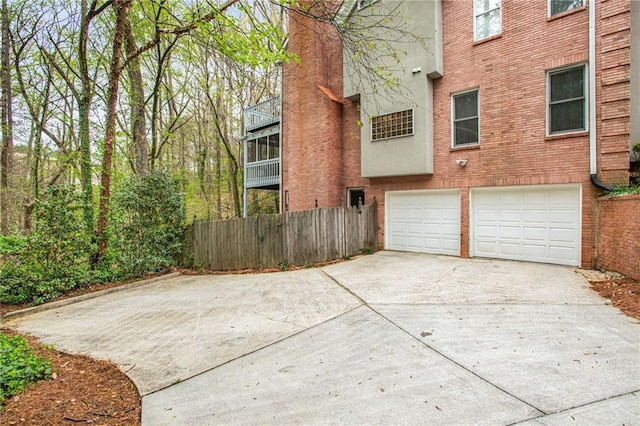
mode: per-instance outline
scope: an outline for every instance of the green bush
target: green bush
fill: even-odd
[[[0,405],[8,398],[23,391],[30,383],[40,380],[51,378],[51,361],[34,355],[27,341],[24,337],[17,335],[13,337],[9,337],[3,333],[0,333]]]
[[[108,251],[103,262],[92,266],[90,256],[96,248],[91,235],[87,234],[82,217],[82,205],[79,193],[73,186],[62,186],[47,189],[34,211],[35,232],[25,237],[4,237],[0,242],[0,303],[19,304],[23,303],[40,304],[60,296],[69,291],[89,284],[128,279],[142,276],[146,273],[160,271],[177,264],[183,250],[185,212],[183,195],[178,192],[176,183],[165,172],[153,172],[145,176],[133,177],[115,189],[111,207]]]
[[[121,278],[138,277],[150,272],[157,272],[176,264],[183,248],[185,214],[184,197],[178,190],[177,184],[166,172],[156,171],[146,175],[133,177],[117,188],[114,194],[111,215],[111,249],[108,257],[117,276]]]
[[[0,259],[6,256],[15,255],[19,253],[26,243],[26,237],[20,236],[14,236],[8,235],[6,236],[0,235]]]
[[[2,252],[6,253],[0,266],[0,303],[18,304],[23,303],[43,303],[92,280],[95,273],[89,269],[88,257],[91,247],[91,237],[87,235],[82,220],[80,198],[73,185],[48,188],[34,210],[34,220],[35,228],[32,234],[24,237],[5,237]]]

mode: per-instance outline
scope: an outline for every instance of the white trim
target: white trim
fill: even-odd
[[[450,127],[451,129],[451,142],[450,144],[451,148],[460,148],[467,147],[476,146],[480,145],[480,123],[481,119],[480,114],[480,98],[479,87],[474,87],[476,88],[466,89],[462,91],[451,93],[450,99],[451,117],[450,121],[451,123]],[[477,94],[477,105],[478,135],[478,141],[475,143],[464,144],[458,145],[455,144],[455,122],[456,118],[455,113],[455,106],[454,97],[457,96],[467,94],[475,91]]]
[[[498,0],[499,2],[499,6],[486,10],[482,10],[479,14],[476,8],[476,0],[473,0],[473,21],[474,37],[474,41],[480,41],[491,37],[496,36],[502,33],[502,0]],[[499,20],[500,26],[499,31],[494,34],[490,34],[486,36],[479,38],[478,34],[477,23],[477,18],[480,16],[489,14],[495,10],[499,10]]]
[[[590,102],[590,86],[588,81],[589,69],[588,64],[583,62],[558,68],[550,69],[545,71],[546,85],[546,91],[545,108],[546,112],[545,127],[545,135],[548,137],[562,135],[567,135],[589,131]],[[584,102],[583,120],[584,128],[577,130],[570,130],[552,133],[550,127],[550,116],[551,83],[550,80],[552,74],[556,74],[565,71],[581,67],[583,70],[583,86]]]

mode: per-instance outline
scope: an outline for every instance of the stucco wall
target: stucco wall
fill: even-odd
[[[596,246],[596,267],[618,272],[626,276],[636,279],[640,279],[640,195],[633,195],[629,196],[599,199],[597,203]]]

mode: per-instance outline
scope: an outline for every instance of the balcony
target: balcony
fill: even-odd
[[[254,131],[279,123],[280,119],[280,97],[278,96],[248,107],[245,111],[245,134]]]
[[[280,183],[280,158],[275,158],[271,159],[249,163],[245,165],[245,188],[255,188],[276,189]]]

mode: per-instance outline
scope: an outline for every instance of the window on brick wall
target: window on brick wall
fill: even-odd
[[[479,144],[479,93],[478,89],[452,95],[452,147],[458,147]]]
[[[474,0],[474,30],[475,40],[481,40],[496,35],[500,34],[502,30],[501,25],[501,0]]]
[[[584,0],[549,0],[549,16],[552,16],[558,14],[577,8],[584,6]]]
[[[358,10],[360,10],[376,2],[378,0],[358,0],[357,4],[358,8]]]
[[[547,112],[548,134],[551,135],[583,131],[587,130],[586,121],[586,86],[585,82],[586,70],[586,65],[550,71],[547,74]]]
[[[413,116],[413,109],[406,110],[372,117],[371,122],[371,140],[374,141],[398,137],[412,135],[414,131],[413,126],[414,119]]]

